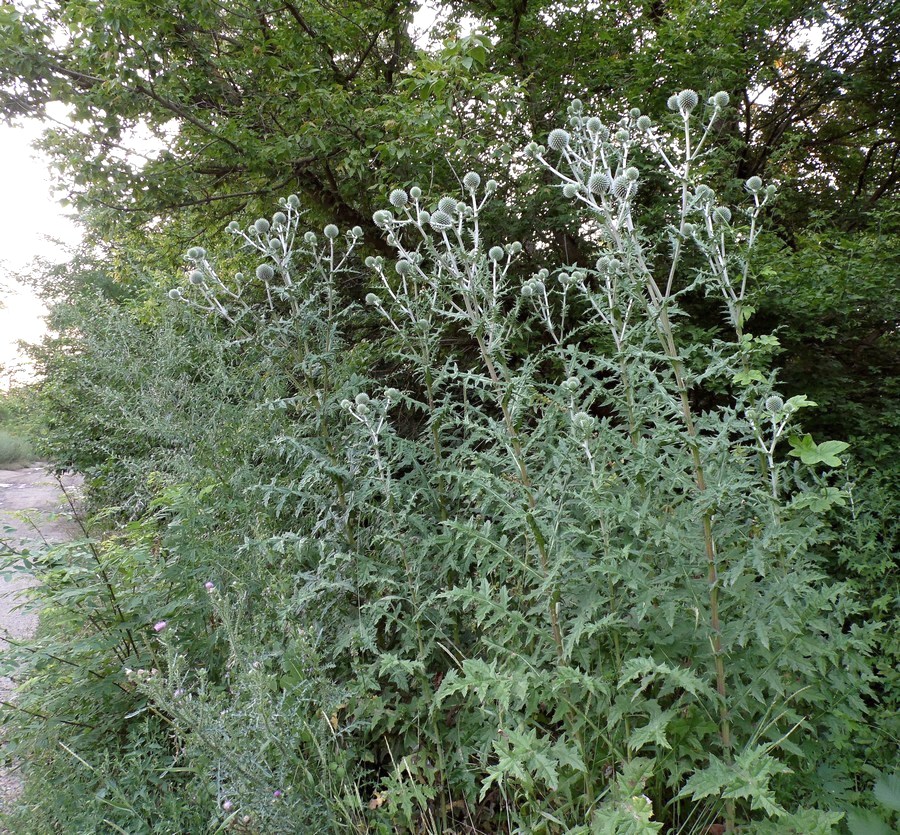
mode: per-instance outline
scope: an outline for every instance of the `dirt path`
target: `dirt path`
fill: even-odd
[[[37,466],[13,471],[0,469],[0,538],[17,547],[24,545],[62,541],[74,534],[70,508],[55,478],[42,467]],[[32,583],[25,574],[8,581],[0,577],[0,651],[6,646],[5,634],[14,639],[31,638],[38,626],[36,613],[17,611],[19,592]],[[0,767],[0,811],[21,792],[21,783],[16,769]],[[0,701],[7,701],[12,694],[13,682],[8,678],[0,676]],[[78,480],[71,477],[62,479],[67,490],[77,489]],[[15,530],[11,533],[5,529],[10,526]]]

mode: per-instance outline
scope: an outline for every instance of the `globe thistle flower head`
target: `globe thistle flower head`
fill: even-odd
[[[627,200],[632,194],[637,186],[624,175],[620,175],[613,180],[612,187],[613,194],[621,201]]]
[[[494,262],[498,262],[502,260],[505,254],[503,248],[499,246],[495,246],[490,248],[488,255],[489,259]]]
[[[611,256],[608,261],[608,267],[611,272],[614,272],[620,269],[622,265],[622,263],[617,257]]]
[[[627,142],[630,138],[630,134],[628,130],[623,128],[617,131],[615,135],[615,139],[619,142],[623,143]]]
[[[539,156],[540,150],[539,152],[540,147],[537,142],[532,141],[527,144],[524,150],[525,155],[530,158],[535,158]]]
[[[699,96],[694,90],[686,89],[677,94],[677,104],[682,113],[686,114],[692,112],[696,107],[699,102]]]
[[[569,376],[560,386],[569,392],[573,392],[577,391],[580,386],[580,382],[577,377]]]
[[[596,194],[601,194],[607,192],[611,186],[612,180],[607,173],[597,173],[590,176],[587,185],[590,192]]]
[[[573,415],[572,420],[573,427],[578,431],[586,435],[592,431],[595,423],[594,418],[584,412],[580,412]]]
[[[199,285],[204,283],[205,278],[203,273],[199,270],[192,270],[189,276],[189,280],[191,284],[195,285]]]
[[[350,233],[353,238],[357,239],[362,238],[364,234],[363,229],[359,226],[355,226],[351,229]]]
[[[348,410],[353,406],[352,402],[348,399],[345,398],[341,400],[339,405],[343,409]]]
[[[514,241],[508,245],[508,252],[512,255],[518,255],[522,250],[522,244],[518,241]]]
[[[695,232],[696,228],[694,224],[690,222],[685,222],[682,229],[684,236],[688,237],[692,236]]]
[[[636,124],[639,130],[646,132],[650,129],[651,125],[651,119],[645,115],[641,115],[637,120]]]
[[[206,255],[206,250],[202,247],[196,246],[189,249],[186,254],[188,259],[196,262],[202,260]]]
[[[639,176],[639,171],[635,166],[631,166],[625,169],[624,175],[629,181],[634,182],[638,180]]]
[[[521,295],[525,298],[529,298],[533,297],[535,293],[533,285],[530,280],[522,284],[521,290]]]
[[[366,304],[372,306],[376,307],[380,306],[380,299],[373,293],[368,293],[365,298]]]
[[[370,402],[370,398],[368,394],[364,392],[361,392],[356,395],[354,399],[357,406],[367,406]]]
[[[384,393],[387,400],[392,404],[398,402],[401,398],[401,392],[397,389],[393,387],[386,388]]]
[[[544,282],[540,278],[536,278],[532,280],[532,285],[536,294],[541,294],[545,293],[546,288]]]
[[[291,194],[287,199],[287,203],[290,208],[296,209],[300,207],[300,202],[299,197],[295,194]]]
[[[567,198],[573,198],[577,195],[579,190],[578,186],[572,183],[568,183],[563,186],[563,195]]]
[[[569,112],[576,115],[581,114],[583,110],[583,104],[580,99],[574,98],[569,106]]]
[[[582,117],[575,115],[573,115],[568,118],[568,124],[572,129],[577,130],[581,127],[584,121]]]
[[[485,192],[489,195],[494,193],[500,185],[495,180],[491,179],[486,182],[485,188]]]
[[[337,238],[339,234],[339,228],[334,224],[329,224],[324,227],[323,233],[328,240],[333,240]]]
[[[453,223],[453,218],[447,213],[438,209],[430,218],[429,222],[431,227],[436,231],[444,231],[450,228]]]
[[[761,178],[757,176],[750,176],[745,183],[745,187],[749,192],[754,193],[758,192],[762,189],[763,185]]]
[[[378,210],[373,215],[373,221],[379,228],[383,228],[387,226],[392,218],[392,216],[390,212],[386,210]]]
[[[270,229],[270,225],[269,221],[264,218],[258,218],[254,224],[254,228],[258,234],[262,235],[267,233]]]
[[[392,191],[389,196],[389,201],[392,206],[399,209],[403,208],[409,203],[409,197],[407,193],[404,189],[398,188]]]
[[[549,272],[546,268],[542,268],[536,273],[535,278],[540,281],[546,281],[549,277]]]
[[[258,279],[264,282],[268,282],[274,279],[275,273],[273,267],[268,264],[260,264],[256,270],[256,275]]]
[[[714,209],[713,214],[715,219],[726,223],[730,223],[732,216],[731,210],[724,206],[719,206]]]
[[[304,242],[310,245],[315,245],[317,241],[317,237],[315,233],[311,231],[309,231],[304,234]]]
[[[481,176],[475,172],[468,172],[463,178],[463,184],[466,189],[473,192],[478,188],[481,182]]]
[[[715,192],[710,187],[700,183],[695,190],[695,197],[698,201],[705,202],[712,201],[715,197]]]
[[[173,300],[180,300],[182,296],[181,290],[175,288],[168,290],[168,297]]]
[[[725,91],[717,91],[711,98],[712,104],[717,108],[723,108],[728,105],[730,98],[729,94]]]
[[[768,199],[774,197],[777,192],[776,185],[771,184],[765,187],[765,192]]]
[[[240,232],[240,224],[236,221],[232,221],[227,225],[226,229],[228,232],[234,234]]]
[[[562,151],[569,146],[571,138],[569,132],[558,128],[551,131],[548,137],[548,143],[549,147],[556,151]]]
[[[401,276],[406,276],[413,272],[414,268],[412,264],[407,260],[401,260],[396,263],[395,268],[397,273]]]
[[[455,214],[457,211],[457,202],[454,198],[447,196],[440,198],[438,205],[438,210],[449,215]]]
[[[234,277],[236,282],[242,282],[244,279],[244,275],[243,273],[239,271],[240,272],[236,272]]]
[[[636,119],[640,117],[641,113],[640,109],[635,107],[630,110],[629,114],[632,119]]]
[[[599,133],[603,126],[601,120],[596,117],[591,117],[587,120],[586,125],[587,129],[590,133],[595,135]]]
[[[672,94],[667,100],[667,108],[672,111],[676,111],[679,109],[678,98],[677,94]]]
[[[766,411],[776,414],[784,408],[784,402],[782,398],[776,395],[772,395],[766,399],[765,404]]]
[[[427,211],[423,211],[418,214],[417,222],[420,226],[424,226],[429,223],[431,218],[431,214]]]
[[[417,186],[414,186],[410,188],[409,194],[412,200],[416,201],[420,200],[422,196],[422,192],[421,188]]]
[[[467,208],[468,208],[466,204],[462,201],[458,201],[455,206],[456,212],[460,214],[464,213]]]
[[[607,256],[602,256],[596,261],[595,266],[596,270],[601,273],[604,273],[608,271],[610,267],[610,258]]]
[[[276,226],[281,226],[286,225],[287,221],[286,215],[282,212],[276,212],[273,216],[272,223]]]

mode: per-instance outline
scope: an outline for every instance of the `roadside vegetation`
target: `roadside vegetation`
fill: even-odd
[[[0,10],[8,113],[62,99],[79,108],[80,133],[50,132],[46,141],[86,222],[88,244],[66,264],[39,266],[34,279],[53,304],[52,335],[32,352],[40,377],[29,412],[40,456],[87,479],[83,538],[25,555],[43,614],[39,638],[2,656],[21,688],[4,716],[7,751],[24,761],[26,791],[6,824],[21,833],[437,833],[881,835],[900,825],[897,670],[898,420],[896,118],[884,55],[897,21],[873,8],[773,4],[760,10],[729,1],[704,32],[687,29],[691,8],[594,7],[446,5],[426,46],[411,40],[409,14],[395,5],[353,6],[344,18],[317,4],[180,2],[165,10],[125,1]],[[111,150],[139,119],[169,144],[139,166]],[[815,24],[827,49],[813,53],[796,36]],[[480,22],[474,35],[453,27],[461,12]]]

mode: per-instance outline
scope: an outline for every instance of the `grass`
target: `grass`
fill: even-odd
[[[14,469],[25,466],[33,460],[33,453],[29,444],[23,439],[4,430],[0,430],[0,468],[9,469]]]

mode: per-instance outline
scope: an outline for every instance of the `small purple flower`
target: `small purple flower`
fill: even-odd
[[[165,620],[161,620],[155,624],[153,628],[157,633],[161,633],[166,629],[168,625]]]
[[[232,811],[234,807],[232,801],[226,799],[222,804],[222,808],[226,813]]]
[[[280,790],[276,789],[273,793],[273,798],[275,799],[279,799],[283,796],[283,792]]]
[[[209,592],[211,592],[215,589],[215,585],[211,581],[207,581],[204,585],[205,589]]]

